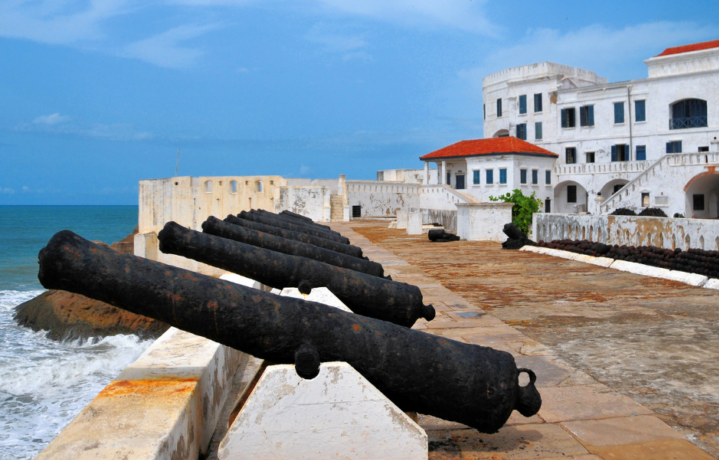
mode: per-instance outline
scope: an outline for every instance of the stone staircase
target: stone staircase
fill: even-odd
[[[331,195],[330,199],[331,213],[330,218],[331,216],[331,222],[343,222],[343,199],[342,195]]]

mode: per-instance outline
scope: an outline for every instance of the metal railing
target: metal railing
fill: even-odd
[[[684,129],[706,127],[708,126],[708,116],[698,116],[694,117],[671,118],[669,121],[669,129]]]

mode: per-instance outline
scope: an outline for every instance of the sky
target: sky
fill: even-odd
[[[459,0],[0,0],[0,205],[57,204],[137,204],[138,180],[174,176],[180,148],[179,175],[279,175],[287,177],[375,179],[377,169],[422,168],[419,156],[458,141],[483,137],[481,79],[486,75],[509,67],[548,61],[590,69],[613,82],[646,77],[645,60],[668,47],[719,38],[719,1],[695,0],[690,9],[682,2],[659,0],[639,2],[606,0],[602,2]]]

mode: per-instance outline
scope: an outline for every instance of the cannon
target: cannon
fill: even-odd
[[[429,240],[433,242],[447,242],[458,241],[461,239],[458,236],[447,232],[443,229],[432,229],[434,230],[429,230],[428,235]]]
[[[349,239],[326,232],[310,228],[300,225],[288,222],[282,219],[267,214],[253,213],[243,211],[237,216],[240,218],[253,221],[296,232],[308,234],[317,237],[326,239],[344,244],[349,244]]]
[[[384,277],[384,271],[381,264],[343,254],[304,243],[260,232],[247,228],[222,221],[211,216],[202,225],[203,232],[212,235],[232,240],[285,254],[299,256],[336,266],[379,277]]]
[[[326,305],[274,295],[128,254],[122,254],[84,239],[69,231],[56,233],[39,255],[39,280],[44,287],[74,292],[166,323],[178,328],[274,363],[295,365],[296,372],[303,378],[315,378],[321,362],[343,361],[348,363],[404,411],[414,411],[465,424],[485,433],[497,432],[515,409],[528,418],[537,413],[541,405],[541,398],[534,384],[536,377],[530,369],[518,369],[511,354],[405,328],[386,322],[345,312]],[[521,372],[528,374],[530,383],[523,387],[518,384]]]
[[[282,221],[312,230],[328,233],[335,236],[342,236],[342,234],[333,230],[325,225],[321,225],[314,222],[305,222],[283,214],[276,214],[272,212],[266,211],[263,209],[252,209],[249,213],[257,214],[274,219],[278,219]]]
[[[534,245],[535,243],[531,240],[526,237],[524,233],[520,230],[512,223],[508,223],[503,226],[503,231],[509,238],[504,242],[502,244],[503,249],[520,249],[526,245]]]
[[[288,210],[285,210],[280,212],[280,214],[288,215],[288,216],[297,218],[301,220],[303,220],[307,222],[314,223],[314,222],[311,218],[292,212]]]
[[[179,255],[250,278],[273,288],[297,287],[303,289],[315,287],[326,287],[354,313],[391,322],[409,328],[421,317],[431,322],[435,315],[434,306],[423,304],[420,288],[408,284],[396,282],[302,257],[284,254],[231,240],[187,229],[174,222],[168,222],[158,236],[160,250],[165,253]]]
[[[242,219],[233,215],[228,215],[224,221],[233,224],[270,234],[288,239],[298,241],[345,254],[366,260],[368,259],[362,255],[362,251],[359,247],[328,240],[323,238],[316,237],[300,232],[295,232],[276,227],[258,222]]]

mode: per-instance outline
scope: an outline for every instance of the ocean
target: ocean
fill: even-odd
[[[38,264],[37,259],[38,252],[57,231],[69,229],[88,239],[103,241],[109,244],[123,238],[132,232],[137,223],[138,206],[0,206],[0,460],[32,459],[116,376],[151,344],[151,340],[141,341],[137,336],[115,336],[97,340],[59,342],[47,339],[44,332],[34,332],[18,325],[13,321],[14,307],[44,292],[37,279]]]

